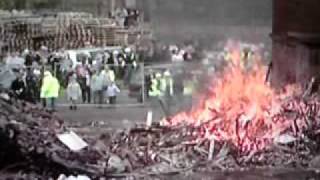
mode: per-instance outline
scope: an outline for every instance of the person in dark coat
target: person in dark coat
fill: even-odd
[[[36,103],[37,101],[37,97],[39,92],[38,92],[39,87],[37,81],[38,83],[38,80],[36,76],[34,74],[31,68],[28,68],[26,78],[26,85],[25,100],[31,103]]]
[[[13,95],[22,100],[25,100],[26,99],[25,95],[26,89],[25,83],[24,83],[22,74],[19,74],[16,79],[12,82],[11,86],[11,90],[13,94]]]
[[[25,66],[29,68],[33,65],[33,58],[29,52],[27,55],[26,53],[25,60]]]

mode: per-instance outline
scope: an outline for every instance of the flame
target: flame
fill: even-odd
[[[231,52],[229,67],[225,69],[221,78],[212,81],[212,90],[198,105],[194,106],[190,112],[182,112],[176,115],[166,122],[169,126],[175,126],[183,124],[204,128],[206,138],[213,138],[218,141],[228,141],[237,147],[242,151],[259,150],[263,149],[272,142],[275,137],[288,129],[291,125],[290,121],[286,119],[282,119],[274,120],[272,117],[281,111],[281,104],[280,100],[289,96],[293,93],[296,88],[292,87],[286,89],[286,93],[278,94],[270,87],[265,82],[266,68],[262,66],[259,59],[255,59],[254,64],[248,72],[241,58],[241,52],[235,47]]]

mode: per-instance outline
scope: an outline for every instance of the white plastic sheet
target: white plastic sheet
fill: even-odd
[[[57,135],[58,139],[64,144],[71,150],[77,152],[83,149],[89,145],[80,137],[75,133],[71,131],[72,132]]]

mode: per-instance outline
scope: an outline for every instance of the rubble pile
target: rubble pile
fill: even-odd
[[[6,94],[2,93],[0,101],[0,129],[2,145],[1,146],[1,167],[5,170],[12,170],[22,168],[23,171],[44,174],[49,176],[61,172],[81,172],[97,174],[97,170],[82,163],[89,159],[93,160],[98,156],[88,149],[76,154],[69,151],[58,139],[56,135],[67,131],[63,124],[63,121],[56,116],[41,109],[40,107],[31,105],[21,101],[11,98]],[[86,157],[84,160],[80,157]]]
[[[177,126],[161,126],[155,123],[150,126],[141,125],[128,129],[111,133],[105,133],[98,139],[83,138],[89,145],[78,151],[72,150],[58,139],[59,135],[70,131],[59,117],[40,108],[12,98],[2,92],[0,99],[0,121],[1,149],[0,153],[1,163],[0,177],[6,177],[5,174],[14,173],[16,178],[24,179],[37,178],[43,179],[58,178],[61,174],[72,175],[84,174],[94,179],[113,177],[145,177],[157,175],[169,175],[190,172],[198,172],[220,170],[233,170],[257,168],[316,168],[319,149],[320,135],[320,119],[319,115],[320,99],[316,97],[293,97],[283,102],[280,112],[274,117],[293,119],[291,129],[275,139],[274,143],[262,150],[242,152],[233,144],[227,141],[223,142],[208,138],[203,134],[204,125],[194,126],[183,125]]]

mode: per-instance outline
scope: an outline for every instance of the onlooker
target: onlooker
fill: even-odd
[[[115,83],[116,82],[112,82],[110,86],[109,86],[107,90],[107,94],[109,99],[109,104],[116,104],[116,98],[118,93],[120,93],[120,89],[118,87]]]
[[[81,89],[79,84],[76,80],[76,77],[72,77],[70,83],[68,84],[67,91],[67,95],[68,99],[70,102],[70,110],[77,110],[77,105],[78,101],[81,97],[81,92],[82,94]]]
[[[27,67],[31,67],[33,64],[33,58],[30,52],[28,52],[30,51],[26,49],[24,52],[25,62],[25,66]]]
[[[96,75],[98,75],[96,83],[97,92],[99,101],[98,103],[101,105],[104,103],[104,93],[105,89],[107,89],[109,81],[108,79],[107,72],[106,74],[105,70],[103,70],[98,74]]]
[[[45,71],[44,74],[43,82],[42,83],[40,97],[43,101],[43,105],[46,109],[47,105],[47,103],[50,102],[51,110],[53,111],[57,110],[55,108],[55,102],[59,95],[59,91],[60,87],[58,80],[54,77],[52,75],[49,71]]]
[[[14,95],[15,96],[20,99],[23,100],[25,100],[26,97],[25,96],[26,88],[25,83],[24,83],[22,74],[18,74],[16,79],[12,82],[11,87],[11,89]]]
[[[26,85],[26,101],[28,101],[32,103],[36,103],[37,101],[38,87],[38,80],[36,76],[34,74],[32,68],[27,68],[27,71],[25,79]]]
[[[86,64],[86,62],[87,61],[83,60],[81,65],[78,65],[76,71],[77,69],[77,73],[78,81],[80,85],[82,92],[82,99],[83,103],[87,103],[86,102],[90,103],[91,101],[90,84],[90,75],[89,68]]]
[[[104,69],[101,71],[100,76],[100,81],[102,85],[102,90],[103,96],[102,94],[103,98],[102,101],[105,102],[108,100],[104,98],[107,98],[107,92],[108,88],[110,85],[112,81],[110,77],[110,72],[108,71],[110,71],[107,65],[106,65]]]
[[[99,72],[95,70],[94,69],[93,74],[91,79],[91,83],[90,85],[93,99],[93,103],[95,104],[99,104],[99,92],[102,91],[102,86],[100,82],[99,84]]]

